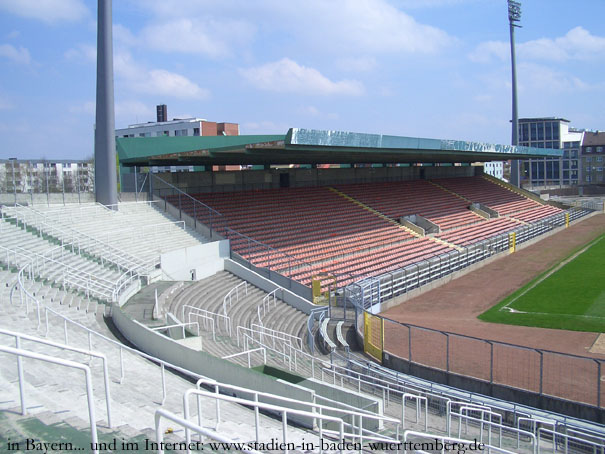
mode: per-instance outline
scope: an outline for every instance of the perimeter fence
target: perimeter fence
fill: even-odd
[[[523,243],[592,212],[603,205],[572,207],[564,212],[519,228],[503,235],[498,235],[480,242],[379,276],[363,279],[344,288],[344,302],[356,308],[356,315],[366,312],[381,320],[383,328],[383,352],[403,360],[401,372],[411,372],[415,364],[448,374],[469,377],[488,383],[587,404],[601,408],[605,406],[605,383],[600,379],[605,371],[605,360],[591,358],[540,349],[532,348],[422,327],[392,320],[377,314],[381,311],[382,303],[497,254],[515,248],[516,244]],[[356,323],[364,323],[364,317],[355,316]],[[364,327],[358,327],[358,332],[364,332]]]

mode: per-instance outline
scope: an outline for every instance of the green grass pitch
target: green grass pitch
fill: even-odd
[[[605,332],[605,235],[602,235],[552,269],[544,273],[506,298],[498,304],[479,316],[481,320],[499,323],[548,328],[595,332]]]

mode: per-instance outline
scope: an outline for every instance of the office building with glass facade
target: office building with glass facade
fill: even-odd
[[[581,180],[580,152],[584,131],[576,130],[569,127],[569,120],[553,117],[543,118],[525,118],[519,119],[519,145],[541,148],[563,149],[565,154],[560,158],[546,158],[523,160],[520,164],[520,183],[522,187],[533,189],[577,186]]]

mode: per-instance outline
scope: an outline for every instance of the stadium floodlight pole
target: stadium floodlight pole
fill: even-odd
[[[96,201],[104,205],[112,205],[112,209],[117,209],[117,185],[116,162],[114,105],[113,68],[112,23],[112,0],[98,0],[97,49],[96,113],[95,132],[95,195]]]
[[[518,145],[518,118],[517,95],[516,60],[515,54],[514,31],[515,27],[521,27],[517,23],[521,18],[521,1],[507,0],[508,4],[508,12],[510,32],[511,59],[512,77],[512,145],[514,146]],[[514,185],[520,187],[520,176],[519,161],[514,159],[511,163],[511,175],[510,182]]]

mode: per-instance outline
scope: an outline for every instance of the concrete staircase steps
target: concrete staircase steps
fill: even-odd
[[[129,353],[125,353],[127,366],[126,377],[123,385],[117,385],[116,367],[110,367],[112,400],[115,402],[112,408],[114,419],[114,431],[119,431],[129,437],[133,437],[136,431],[140,431],[145,423],[135,424],[141,427],[133,427],[129,424],[146,419],[147,427],[151,427],[153,413],[157,407],[153,400],[157,401],[161,400],[161,389],[159,381],[159,370],[156,366]],[[57,374],[52,365],[45,366],[27,365],[26,371],[35,366],[36,370],[31,373],[27,371],[26,380],[31,381],[35,377],[45,377],[45,381],[40,378],[38,393],[34,395],[34,386],[27,385],[28,401],[34,406],[41,405],[46,407],[54,403],[56,410],[47,412],[43,417],[45,421],[56,423],[58,419],[67,422],[79,429],[86,430],[88,423],[81,410],[77,410],[81,401],[85,409],[85,393],[74,388],[79,371]],[[169,395],[165,407],[176,413],[180,413],[182,391],[175,390],[175,382],[183,383],[184,388],[190,387],[191,384],[167,373]],[[221,410],[226,421],[233,421],[247,430],[253,430],[252,426],[244,419],[252,420],[252,415],[239,407],[221,404]],[[106,418],[104,411],[104,395],[103,388],[98,378],[94,378],[93,383],[96,392],[95,405],[99,422]],[[76,333],[70,333],[70,345],[79,343],[87,346],[87,339]],[[204,414],[213,418],[214,403],[207,400],[204,404]],[[268,420],[262,423],[272,430],[276,430],[280,425],[279,421]],[[65,406],[68,401],[69,410],[61,409],[61,403]],[[49,415],[61,414],[61,418],[54,418]],[[151,399],[150,405],[139,405]],[[66,394],[61,399],[57,399],[57,394]],[[0,365],[3,375],[6,367]],[[132,376],[138,372],[139,379]],[[66,357],[79,356],[74,353]],[[132,370],[141,368],[146,369],[142,371]],[[93,369],[100,367],[93,364]],[[240,361],[245,364],[245,358]],[[176,402],[175,406],[169,403]],[[59,382],[53,381],[59,378]],[[144,434],[149,435],[148,431]]]

